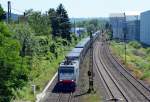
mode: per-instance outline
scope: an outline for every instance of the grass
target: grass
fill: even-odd
[[[99,97],[97,94],[89,94],[84,96],[83,95],[83,99],[84,101],[82,102],[102,102],[100,100],[102,99],[100,98]]]
[[[133,47],[131,43],[135,43],[134,42],[130,42],[128,43],[127,44],[127,63],[126,65],[127,67],[135,77],[140,79],[143,80],[149,84],[150,84],[150,62],[149,64],[150,58],[150,54],[148,52],[149,48],[145,48],[141,46],[139,47],[140,44],[139,43],[137,48],[135,44],[134,45]],[[124,62],[124,44],[121,42],[112,41],[111,44],[112,53],[116,55],[120,60],[123,64]]]

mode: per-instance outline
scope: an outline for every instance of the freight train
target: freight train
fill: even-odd
[[[84,39],[75,46],[76,47],[72,49],[66,56],[66,57],[64,61],[60,63],[60,65],[58,69],[58,83],[63,84],[69,84],[75,87],[77,86],[78,81],[79,77],[80,65],[82,63],[85,56],[85,55],[90,47],[91,44],[90,37],[88,37]],[[92,33],[93,39],[93,43],[100,34],[100,31],[98,31],[96,32],[93,34]]]

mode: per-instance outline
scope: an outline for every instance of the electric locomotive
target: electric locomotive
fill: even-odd
[[[72,51],[66,56],[66,60],[61,63],[58,70],[58,82],[62,84],[71,84],[72,86],[74,85],[76,86],[78,81],[79,73],[80,56],[80,52],[72,52]]]

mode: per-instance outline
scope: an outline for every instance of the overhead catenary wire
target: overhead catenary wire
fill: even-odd
[[[17,8],[12,7],[12,6],[11,4],[11,9],[18,12],[19,13],[25,14],[24,13],[24,11],[16,9]],[[4,7],[2,8],[7,8],[8,6],[9,5],[4,4],[0,6]],[[7,10],[4,11],[7,12]]]

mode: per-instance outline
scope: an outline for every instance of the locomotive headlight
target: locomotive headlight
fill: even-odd
[[[62,80],[59,81],[62,82]]]
[[[74,82],[74,80],[71,81]]]

